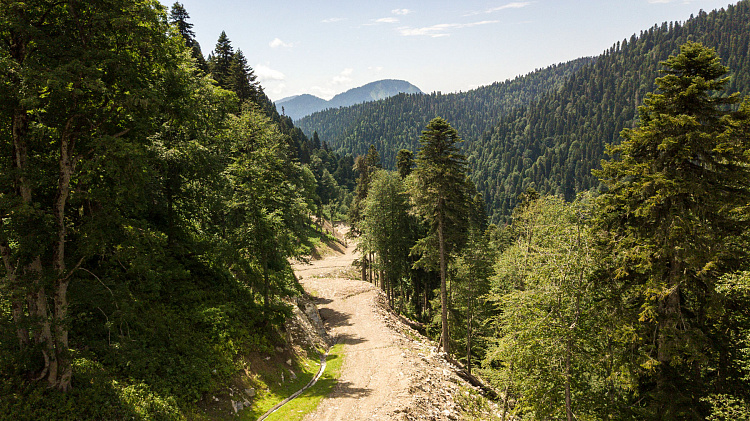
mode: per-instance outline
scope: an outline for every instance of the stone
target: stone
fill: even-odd
[[[256,396],[256,390],[253,388],[246,388],[245,391],[246,395],[251,398]]]

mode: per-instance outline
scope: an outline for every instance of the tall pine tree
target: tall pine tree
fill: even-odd
[[[416,212],[426,220],[430,227],[430,237],[420,242],[417,246],[428,254],[434,254],[424,246],[428,243],[438,243],[437,257],[441,281],[441,317],[443,350],[448,354],[450,350],[450,337],[448,321],[447,270],[448,259],[451,253],[459,248],[466,239],[468,216],[471,200],[472,185],[467,176],[468,168],[465,156],[460,152],[458,145],[462,140],[448,122],[439,117],[432,120],[425,129],[419,139],[421,146],[416,158],[416,166],[411,175],[411,184],[410,188]]]

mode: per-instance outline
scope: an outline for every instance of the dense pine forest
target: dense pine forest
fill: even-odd
[[[327,236],[320,228],[328,220],[346,220],[359,254],[355,264],[358,277],[377,286],[391,311],[402,314],[494,401],[492,414],[498,420],[750,420],[750,410],[750,0],[679,23],[657,25],[615,45],[598,57],[579,59],[465,93],[410,95],[313,114],[297,123],[277,111],[243,54],[223,31],[207,57],[196,40],[188,11],[179,2],[167,9],[154,0],[33,1],[0,2],[0,420],[146,420],[229,419],[236,414],[215,410],[216,394],[280,352],[287,336],[284,326],[303,291],[290,262],[307,257]]]
[[[750,3],[743,1],[720,11],[701,12],[684,23],[673,22],[657,25],[616,44],[598,57],[578,60],[544,69],[516,79],[463,93],[444,95],[407,95],[345,109],[324,111],[300,120],[299,125],[306,133],[316,131],[333,149],[363,154],[372,143],[382,153],[384,166],[394,170],[396,152],[401,149],[415,150],[418,134],[430,119],[439,116],[450,122],[466,142],[463,147],[469,161],[473,180],[487,202],[492,221],[506,223],[517,202],[517,196],[530,187],[544,193],[563,194],[569,201],[579,192],[599,187],[598,180],[591,175],[591,170],[599,167],[606,143],[619,142],[621,129],[632,126],[646,94],[654,90],[654,80],[659,74],[659,62],[679,51],[679,46],[688,41],[696,41],[713,48],[732,71],[727,91],[750,93]]]
[[[393,308],[420,321],[446,354],[457,357],[469,372],[478,373],[494,387],[501,403],[501,419],[614,419],[747,420],[750,413],[748,293],[748,205],[750,198],[750,98],[729,93],[730,76],[714,49],[689,41],[660,65],[663,76],[655,79],[656,91],[646,94],[634,127],[621,131],[624,141],[606,147],[611,159],[591,175],[604,186],[600,191],[582,193],[570,201],[561,194],[542,194],[531,188],[521,194],[507,226],[488,225],[484,202],[468,175],[469,165],[456,130],[440,117],[431,121],[422,132],[418,154],[399,151],[397,171],[383,170],[374,148],[356,160],[360,172],[350,222],[361,233],[362,277],[381,286]]]
[[[420,132],[432,118],[439,116],[451,122],[466,140],[476,138],[498,122],[501,116],[517,107],[531,103],[551,89],[559,89],[565,79],[593,60],[586,57],[572,62],[553,66],[503,82],[499,82],[467,92],[444,94],[437,92],[429,94],[402,94],[379,101],[360,104],[349,107],[331,109],[312,114],[299,120],[297,124],[303,131],[310,134],[317,132],[320,137],[329,141],[332,148],[356,154],[365,154],[372,143],[382,154],[383,164],[388,168],[395,168],[396,152],[401,149],[415,150]]]

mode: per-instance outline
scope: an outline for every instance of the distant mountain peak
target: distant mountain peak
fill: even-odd
[[[388,98],[402,93],[413,94],[420,94],[424,93],[417,87],[407,81],[390,79],[386,79],[369,83],[363,86],[351,89],[335,96],[328,101],[310,94],[297,95],[284,98],[275,103],[278,112],[287,115],[294,120],[298,120],[310,114],[330,108],[345,107],[365,102],[375,101]]]

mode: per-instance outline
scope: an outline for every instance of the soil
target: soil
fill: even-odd
[[[444,420],[465,419],[467,402],[477,398],[478,392],[456,374],[458,368],[447,362],[430,341],[403,323],[388,307],[381,291],[372,284],[355,279],[357,271],[351,266],[356,257],[354,245],[351,241],[344,251],[310,263],[295,264],[295,273],[306,291],[313,296],[326,329],[331,338],[345,345],[345,357],[342,374],[337,385],[329,396],[323,400],[316,411],[306,416],[305,420]],[[477,419],[490,419],[497,415],[497,405],[488,404]]]

